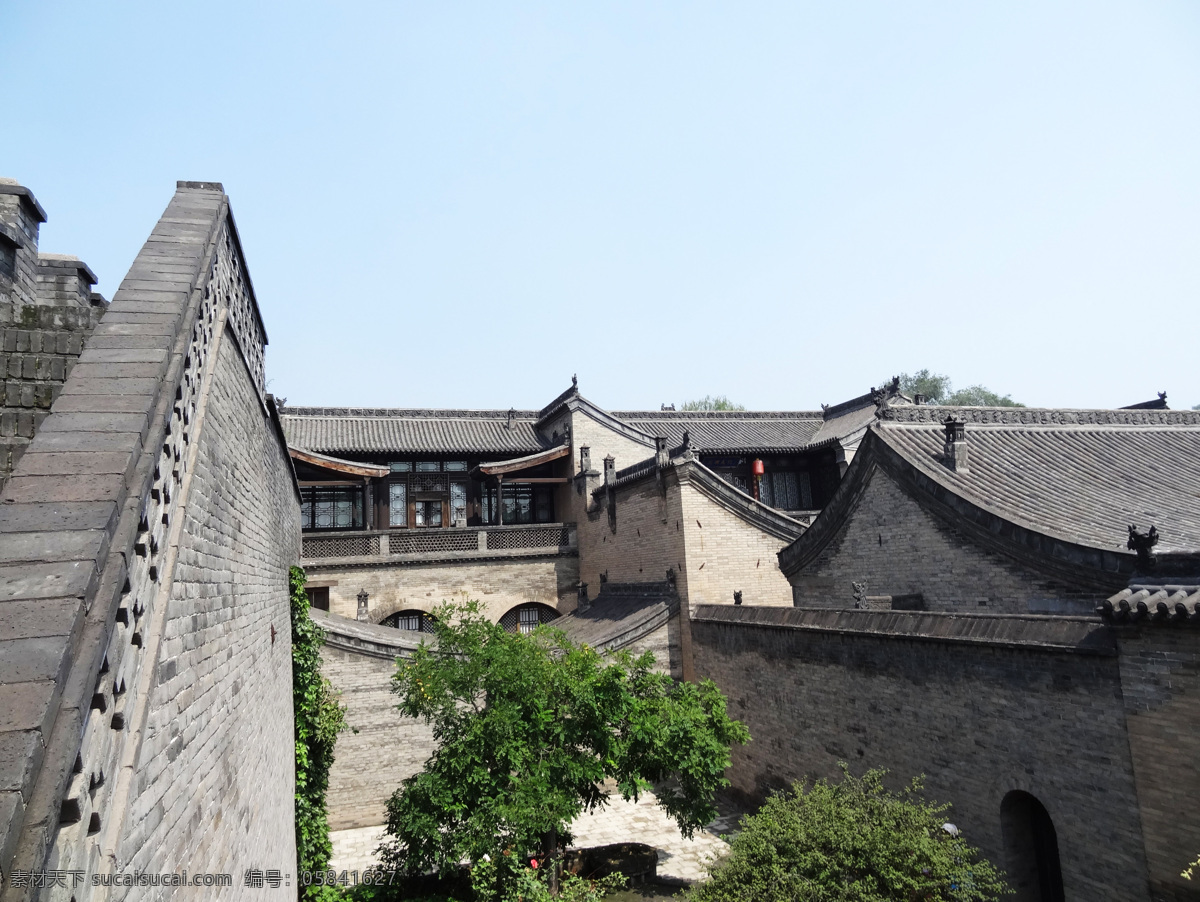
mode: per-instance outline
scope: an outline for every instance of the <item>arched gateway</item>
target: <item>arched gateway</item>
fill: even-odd
[[[1032,794],[1015,789],[1005,796],[1001,804],[1001,820],[1008,876],[1019,902],[1065,902],[1056,832],[1051,819],[1044,806]]]

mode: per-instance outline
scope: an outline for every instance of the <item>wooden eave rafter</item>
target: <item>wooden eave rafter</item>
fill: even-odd
[[[391,472],[388,467],[341,460],[292,447],[288,447],[289,453],[293,459],[314,467],[340,474],[351,475],[366,478],[384,478]]]
[[[493,476],[503,475],[527,469],[565,457],[570,454],[570,446],[565,444],[547,450],[523,457],[499,462],[480,464],[477,469],[482,475]]]

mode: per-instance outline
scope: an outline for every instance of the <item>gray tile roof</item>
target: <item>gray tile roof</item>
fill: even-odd
[[[638,584],[605,584],[587,611],[573,612],[555,621],[554,626],[561,629],[576,643],[588,645],[598,650],[619,649],[665,624],[678,605],[678,598],[665,582]]]
[[[964,498],[1008,520],[1037,532],[1094,548],[1125,550],[1131,523],[1143,530],[1155,525],[1161,537],[1156,552],[1200,550],[1200,417],[1189,412],[1024,410],[1016,412],[982,408],[923,408],[898,413],[903,421],[885,420],[875,427],[879,436],[919,470]],[[942,461],[944,430],[938,421],[951,413],[966,419],[969,473],[954,472]],[[915,422],[918,416],[934,422]]]
[[[805,447],[822,424],[822,412],[803,411],[793,412],[718,411],[613,411],[613,416],[650,435],[666,436],[673,446],[682,443],[684,430],[689,432],[693,445],[705,451],[743,451],[792,450]]]
[[[535,430],[536,411],[515,411],[510,429],[509,411],[485,410],[427,410],[372,408],[299,408],[287,407],[281,418],[290,444],[295,447],[335,456],[350,453],[465,453],[528,454],[548,447]]]

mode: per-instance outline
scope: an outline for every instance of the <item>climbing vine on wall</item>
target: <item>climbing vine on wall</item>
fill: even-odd
[[[331,851],[326,806],[326,793],[338,733],[344,728],[345,708],[339,704],[332,686],[320,671],[320,650],[325,633],[310,619],[308,599],[304,590],[306,575],[301,567],[291,567],[290,574],[292,637],[293,686],[296,751],[296,779],[295,812],[298,874],[328,870]],[[319,900],[338,897],[336,891],[320,885],[305,886],[301,882],[299,896],[300,900]]]

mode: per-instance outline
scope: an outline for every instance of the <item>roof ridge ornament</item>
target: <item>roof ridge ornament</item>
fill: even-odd
[[[1146,533],[1142,533],[1131,523],[1128,527],[1128,534],[1127,549],[1136,552],[1138,567],[1143,570],[1151,570],[1155,569],[1157,561],[1151,550],[1159,541],[1159,535],[1155,527],[1151,525]]]

